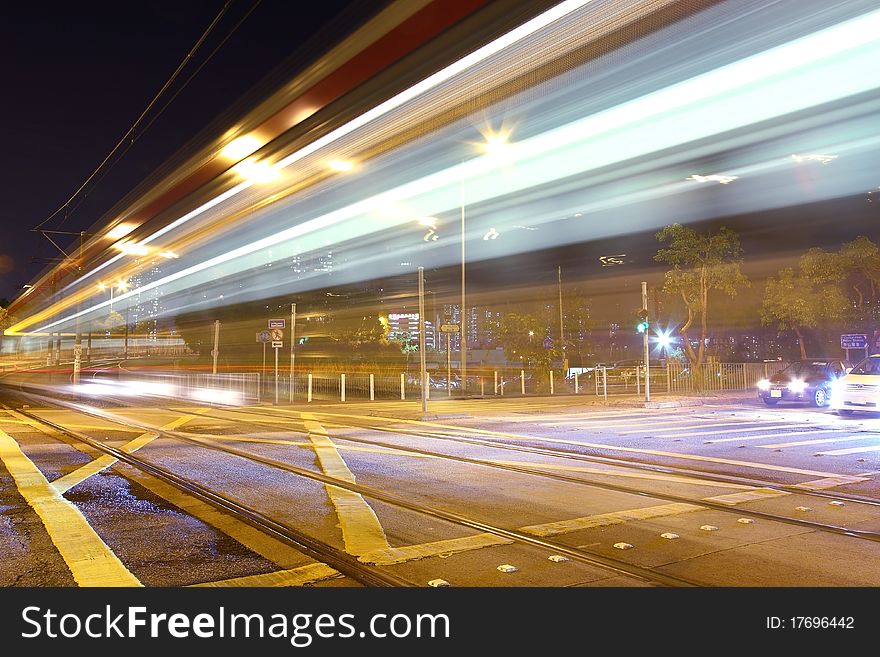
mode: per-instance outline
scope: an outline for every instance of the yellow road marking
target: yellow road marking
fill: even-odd
[[[62,494],[83,481],[117,463],[117,459],[109,455],[103,455],[54,481],[52,485],[58,492]],[[151,431],[141,435],[120,447],[121,452],[132,453],[156,439],[160,435]],[[182,416],[160,427],[164,429],[174,429],[189,421],[192,416]]]
[[[364,563],[379,565],[389,565],[441,555],[449,555],[460,552],[513,543],[510,539],[487,533],[483,533],[469,536],[401,547],[390,547],[366,553],[359,556],[358,560]]]
[[[865,440],[879,437],[876,435],[867,435],[863,436],[848,436],[833,438],[827,438],[812,440],[798,441],[760,445],[758,447],[766,449],[800,446],[818,444],[842,442],[848,442]]]
[[[601,527],[619,524],[635,520],[643,520],[702,510],[706,507],[683,503],[666,504],[614,512],[599,514],[567,520],[523,527],[520,531],[542,537],[547,537],[595,527]]]
[[[758,488],[750,491],[719,496],[703,498],[704,501],[733,505],[754,500],[765,499],[788,495],[788,492],[764,488]]]
[[[823,490],[847,484],[857,483],[870,480],[868,477],[849,476],[841,475],[841,476],[825,478],[811,481],[803,482],[794,486],[796,488],[802,488],[808,490]]]
[[[92,528],[79,510],[57,492],[34,464],[23,452],[15,440],[0,429],[0,458],[12,476],[21,495],[40,517],[49,536],[70,570],[76,582],[81,586],[141,586],[140,582],[122,563]]]
[[[192,585],[191,587],[287,587],[302,586],[330,578],[341,577],[339,572],[323,563],[315,563],[292,569],[250,576],[241,577]]]
[[[644,479],[658,481],[665,481],[711,487],[741,489],[750,490],[754,487],[748,485],[696,479],[684,476],[645,472],[634,472],[617,469],[604,469],[579,466],[570,466],[537,462],[489,460],[485,462],[497,464],[523,466],[541,469],[580,472],[605,476]]]
[[[356,556],[371,552],[390,548],[384,532],[374,511],[360,494],[330,485],[325,485],[328,495],[336,510],[340,528],[342,532],[346,551]],[[302,414],[304,423],[315,450],[321,470],[326,474],[346,482],[355,483],[355,477],[348,468],[326,431],[311,414]]]

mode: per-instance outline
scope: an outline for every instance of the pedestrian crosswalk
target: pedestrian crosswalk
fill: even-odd
[[[702,445],[726,446],[745,444],[768,450],[813,450],[814,446],[821,446],[826,450],[817,453],[826,456],[839,456],[880,451],[880,419],[866,418],[864,422],[843,421],[836,415],[811,413],[771,415],[761,411],[743,410],[729,411],[697,409],[684,409],[658,413],[654,411],[637,409],[618,409],[593,412],[562,413],[534,415],[513,415],[493,418],[493,420],[513,424],[521,431],[525,425],[546,430],[562,430],[584,435],[601,435],[604,440],[615,436],[623,446],[628,439],[663,441],[703,438]]]

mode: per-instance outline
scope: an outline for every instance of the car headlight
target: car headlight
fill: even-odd
[[[789,390],[794,393],[801,393],[808,387],[805,381],[798,379],[793,379],[788,385]]]
[[[770,381],[766,379],[762,379],[757,382],[757,386],[760,390],[765,391],[769,390],[770,386]]]

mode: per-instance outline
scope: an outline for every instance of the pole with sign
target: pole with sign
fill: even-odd
[[[281,327],[284,325],[284,320],[269,320],[271,343],[275,353],[274,386],[274,403],[276,406],[279,402],[279,349],[283,347],[283,336],[284,332],[282,328],[276,328],[280,322]]]
[[[460,326],[456,324],[441,324],[440,329],[442,333],[446,334],[447,366],[447,393],[448,397],[451,397],[451,342],[452,334],[460,332]]]
[[[262,344],[263,357],[262,358],[261,381],[265,381],[266,371],[266,345],[272,340],[271,335],[269,330],[263,330],[256,333],[256,341]],[[265,385],[261,382],[260,389],[260,396],[261,398],[262,389]]]
[[[846,359],[848,363],[850,362],[849,357],[849,351],[852,349],[864,349],[866,358],[868,355],[868,340],[866,334],[842,334],[840,339],[841,348],[846,351]]]

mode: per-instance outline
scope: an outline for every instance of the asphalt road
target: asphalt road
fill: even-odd
[[[880,462],[880,416],[839,417],[828,411],[792,406],[764,407],[749,395],[705,399],[703,404],[649,409],[631,399],[607,405],[577,397],[433,401],[425,418],[414,403],[387,402],[222,408],[152,400],[148,406],[113,407],[105,402],[95,410],[105,418],[34,404],[20,414],[21,399],[0,412],[0,549],[10,556],[0,569],[3,586],[65,586],[95,583],[183,586],[195,584],[349,586],[357,583],[300,551],[143,472],[108,457],[36,421],[42,417],[186,477],[357,558],[360,563],[421,586],[441,580],[455,586],[647,586],[664,579],[707,586],[880,586],[880,497],[876,483]],[[107,567],[83,568],[82,550],[101,551]]]

